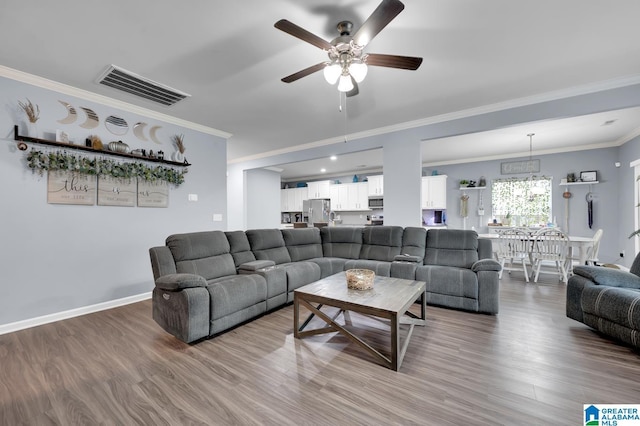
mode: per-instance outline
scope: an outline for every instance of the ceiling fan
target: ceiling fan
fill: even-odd
[[[414,57],[369,53],[362,52],[367,44],[404,9],[404,4],[398,0],[383,0],[359,29],[351,36],[353,25],[351,21],[341,21],[337,26],[340,35],[329,42],[296,25],[285,19],[280,20],[274,24],[276,28],[317,47],[327,52],[329,60],[309,67],[283,78],[283,82],[290,83],[323,69],[325,78],[330,84],[338,83],[338,90],[346,93],[347,97],[354,96],[359,92],[357,83],[363,81],[367,73],[367,66],[378,66],[410,70],[416,70],[421,64],[423,59],[419,57]]]

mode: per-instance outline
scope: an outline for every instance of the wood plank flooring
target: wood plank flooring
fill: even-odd
[[[148,301],[0,336],[0,425],[131,425],[234,424],[297,425],[392,424],[451,425],[582,424],[584,403],[640,403],[640,353],[608,339],[581,324],[565,317],[565,285],[550,276],[537,284],[527,284],[505,273],[501,285],[501,308],[497,317],[428,306],[426,327],[415,327],[402,367],[398,373],[383,367],[361,349],[338,334],[319,335],[299,340],[293,338],[293,310],[291,305],[209,340],[191,346],[180,342],[160,329],[151,318],[151,302]],[[380,321],[352,314],[353,326],[374,345],[385,346]]]

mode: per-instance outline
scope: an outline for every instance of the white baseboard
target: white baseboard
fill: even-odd
[[[0,335],[63,320],[113,308],[139,302],[145,300],[150,299],[152,294],[151,292],[141,294],[127,297],[97,304],[74,309],[20,321],[3,325],[0,325]]]

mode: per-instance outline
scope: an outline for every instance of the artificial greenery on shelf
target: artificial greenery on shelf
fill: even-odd
[[[56,170],[74,171],[80,173],[92,175],[106,175],[115,178],[122,178],[126,179],[137,178],[149,181],[156,181],[161,180],[177,186],[184,182],[184,176],[188,170],[177,170],[173,168],[161,166],[152,166],[139,162],[121,162],[109,159],[99,158],[90,158],[85,156],[69,154],[65,151],[52,151],[47,153],[33,148],[27,155],[27,166],[42,175],[45,171]]]

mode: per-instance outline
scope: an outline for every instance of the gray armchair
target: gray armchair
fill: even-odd
[[[570,277],[567,286],[566,315],[589,326],[606,335],[640,349],[640,254],[635,259],[629,272],[611,268],[596,266],[578,266],[574,268],[574,275]]]

